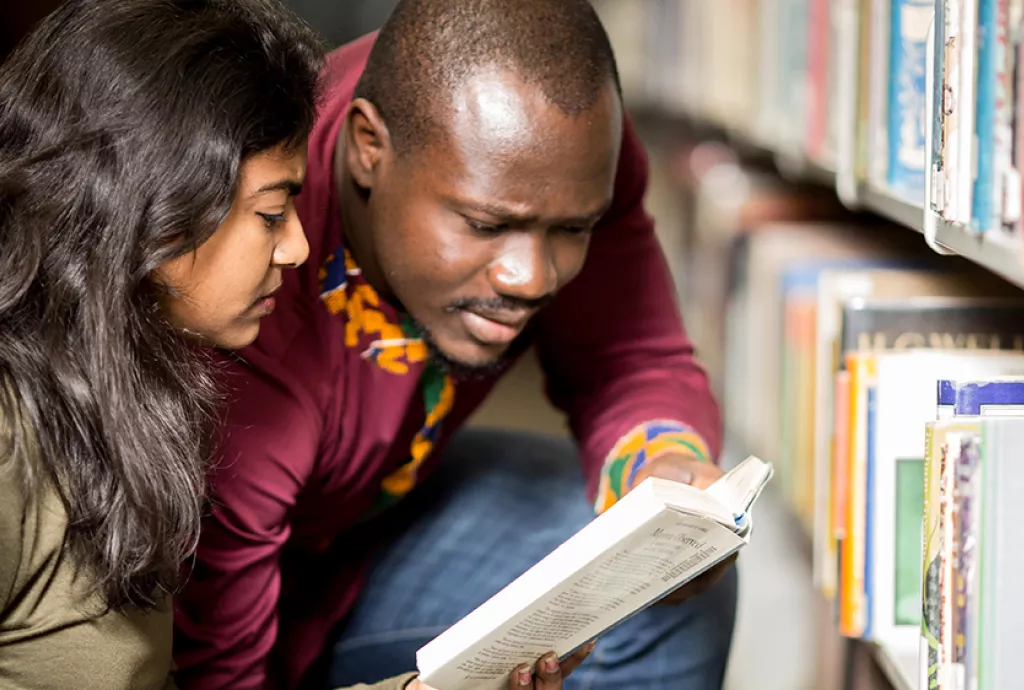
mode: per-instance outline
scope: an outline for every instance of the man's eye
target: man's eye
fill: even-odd
[[[494,225],[483,223],[469,219],[466,219],[467,224],[473,229],[482,233],[494,234],[506,231],[508,228],[508,224],[500,224]]]
[[[264,221],[268,229],[272,229],[286,220],[286,215],[282,213],[277,214],[257,213]]]

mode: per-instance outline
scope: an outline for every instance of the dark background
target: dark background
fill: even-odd
[[[320,33],[330,47],[335,47],[378,28],[396,4],[398,0],[286,0],[296,13]],[[61,0],[0,0],[0,61],[4,60],[21,38],[42,18],[60,4]]]

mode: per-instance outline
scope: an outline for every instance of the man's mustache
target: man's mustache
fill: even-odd
[[[547,305],[553,297],[549,295],[540,298],[532,299],[526,299],[502,297],[489,299],[469,298],[462,298],[451,303],[446,307],[446,311],[451,312],[465,310],[490,312],[505,311],[535,311]]]

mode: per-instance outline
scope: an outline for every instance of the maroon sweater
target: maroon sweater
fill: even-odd
[[[264,321],[258,342],[224,365],[225,382],[230,393],[223,434],[223,454],[212,477],[213,509],[204,524],[198,553],[176,605],[175,655],[182,689],[294,687],[322,651],[333,626],[346,614],[359,594],[369,533],[358,524],[380,503],[383,485],[400,494],[429,473],[449,438],[482,401],[499,376],[454,384],[454,393],[439,404],[448,412],[440,423],[428,419],[422,385],[423,353],[414,344],[382,358],[370,356],[375,341],[388,340],[401,318],[350,270],[347,282],[325,299],[322,293],[336,286],[343,238],[332,169],[336,138],[373,41],[371,35],[333,52],[327,65],[327,96],[310,142],[307,182],[296,203],[310,243],[310,259],[303,268],[287,273],[275,313]],[[646,156],[627,121],[612,208],[595,230],[584,269],[536,319],[528,333],[542,359],[551,400],[566,412],[580,448],[591,498],[610,452],[639,425],[656,420],[674,420],[716,456],[721,438],[719,412],[679,318],[670,274],[642,202],[648,175]],[[413,471],[395,472],[410,460],[410,449],[422,456]]]

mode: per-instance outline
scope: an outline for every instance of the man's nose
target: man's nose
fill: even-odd
[[[491,284],[497,293],[505,297],[527,301],[541,300],[551,296],[557,288],[557,270],[545,233],[535,232],[518,232],[509,235],[500,254],[490,267],[488,273]]]

